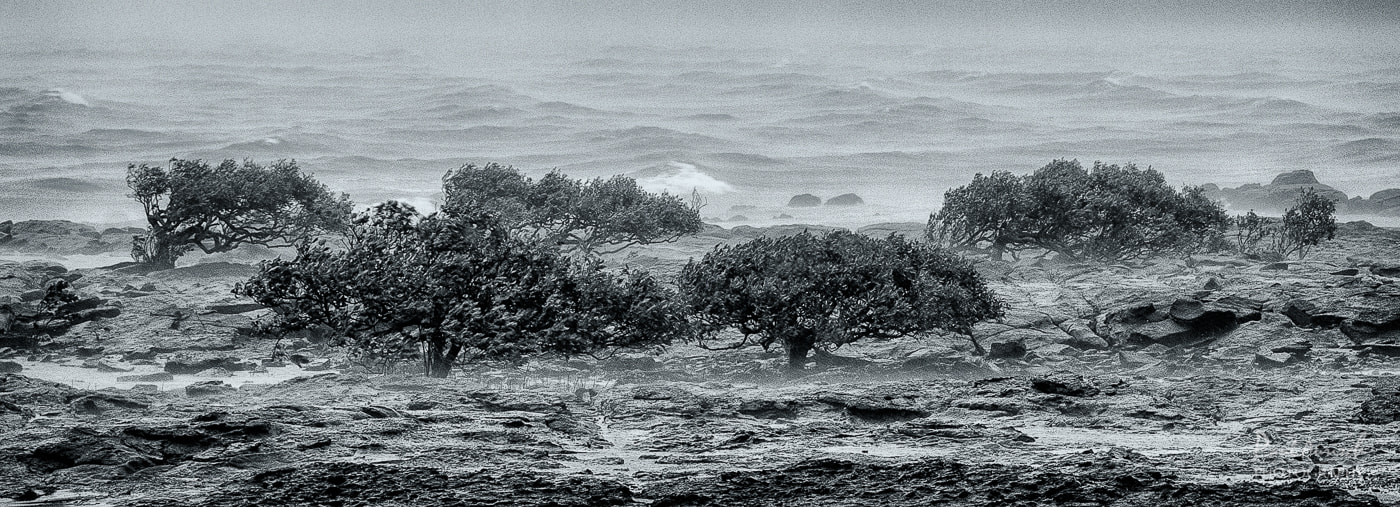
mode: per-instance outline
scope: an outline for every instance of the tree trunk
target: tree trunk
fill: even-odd
[[[1004,255],[1006,251],[1006,244],[1003,242],[994,242],[991,247],[991,259],[997,261],[1001,261],[1004,259]]]
[[[133,236],[131,257],[139,263],[147,264],[157,268],[166,269],[174,268],[179,254],[169,235],[149,229],[146,235]]]
[[[809,330],[800,331],[794,336],[784,340],[784,346],[788,353],[789,362],[788,369],[791,370],[799,371],[804,369],[808,354],[815,347],[815,333]]]
[[[428,343],[424,360],[426,368],[425,375],[434,378],[448,378],[457,356],[461,348],[455,344],[450,346],[444,341],[433,340]]]

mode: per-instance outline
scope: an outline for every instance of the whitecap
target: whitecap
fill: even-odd
[[[730,184],[700,171],[696,165],[677,161],[673,161],[667,164],[672,169],[656,175],[639,179],[638,183],[643,189],[653,192],[666,192],[678,195],[684,195],[694,191],[704,194],[718,195],[732,192],[736,189]]]
[[[90,107],[89,102],[81,95],[77,93],[65,90],[61,88],[51,88],[42,93],[48,97],[57,98],[65,102],[86,107]]]

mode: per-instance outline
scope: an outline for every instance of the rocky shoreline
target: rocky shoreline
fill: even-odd
[[[11,309],[0,344],[0,496],[19,506],[61,499],[68,505],[872,505],[1063,505],[1378,505],[1400,501],[1400,381],[1400,232],[1353,221],[1305,261],[1268,262],[1216,255],[1109,266],[1030,259],[1014,262],[980,260],[977,267],[1007,304],[1006,318],[977,326],[973,336],[992,353],[979,357],[966,337],[949,335],[848,345],[798,376],[787,372],[778,351],[710,351],[678,344],[657,355],[532,360],[524,365],[471,365],[449,379],[431,379],[354,360],[306,335],[276,342],[258,337],[256,321],[265,311],[231,295],[230,288],[255,270],[250,260],[216,260],[153,273],[129,265],[73,270],[49,261],[0,262],[0,304]],[[667,273],[718,244],[801,231],[802,226],[718,229],[613,260]],[[0,247],[55,255],[126,248],[106,232],[53,225]],[[82,303],[59,313],[73,321],[54,336],[16,333],[53,279],[63,279]],[[918,231],[923,224],[884,224],[865,232]],[[43,377],[71,371],[71,380]]]

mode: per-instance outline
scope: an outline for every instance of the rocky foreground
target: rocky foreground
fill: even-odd
[[[711,352],[680,344],[657,355],[535,360],[523,365],[470,366],[450,379],[426,379],[394,366],[358,361],[307,336],[271,341],[257,336],[255,322],[266,312],[228,292],[256,268],[247,263],[215,262],[150,273],[133,266],[75,270],[48,262],[0,263],[0,304],[9,309],[0,339],[0,494],[0,505],[668,505],[1382,505],[1400,497],[1400,232],[1353,222],[1306,261],[1271,263],[1221,255],[1112,266],[1033,260],[978,264],[1010,311],[1003,320],[980,325],[974,336],[991,354],[979,357],[966,337],[948,335],[853,344],[796,375],[786,373],[780,351]],[[735,228],[649,248],[620,260],[666,272],[719,243],[800,230]],[[63,279],[79,297],[65,314],[72,324],[49,335],[23,331],[43,321],[33,311],[53,279]],[[98,249],[91,241],[65,240],[59,226],[52,237],[23,244]],[[920,227],[894,224],[870,229],[872,234]]]

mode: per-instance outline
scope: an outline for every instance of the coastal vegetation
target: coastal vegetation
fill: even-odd
[[[1076,160],[1059,159],[1024,177],[1006,172],[994,172],[989,177],[978,173],[970,184],[946,191],[942,208],[929,217],[927,239],[942,244],[988,250],[995,259],[1025,251],[1059,254],[1068,258],[1113,262],[1168,254],[1198,252],[1218,244],[1230,221],[1222,205],[1206,197],[1204,188],[1188,186],[1178,191],[1166,184],[1162,174],[1150,168],[1141,169],[1130,163],[1122,166],[1097,163],[1087,170]]]
[[[310,175],[302,172],[295,161],[281,160],[265,165],[246,160],[241,163],[230,160],[214,165],[202,160],[187,160],[171,158],[169,168],[144,164],[128,166],[126,180],[132,196],[143,208],[148,225],[147,233],[133,238],[132,256],[137,262],[169,268],[183,255],[196,248],[206,253],[229,252],[242,245],[291,246],[308,240],[317,234],[341,230],[347,223],[352,205],[347,195],[333,193]]]
[[[759,238],[736,246],[720,246],[683,268],[679,281],[684,300],[692,311],[701,341],[727,329],[736,329],[743,339],[723,347],[734,348],[757,345],[766,349],[777,342],[786,349],[790,369],[802,369],[810,351],[821,353],[861,339],[892,338],[942,329],[970,336],[973,324],[1002,315],[1002,305],[968,262],[936,247],[908,240],[896,234],[880,240],[840,229],[817,236],[808,232],[782,238]]]

